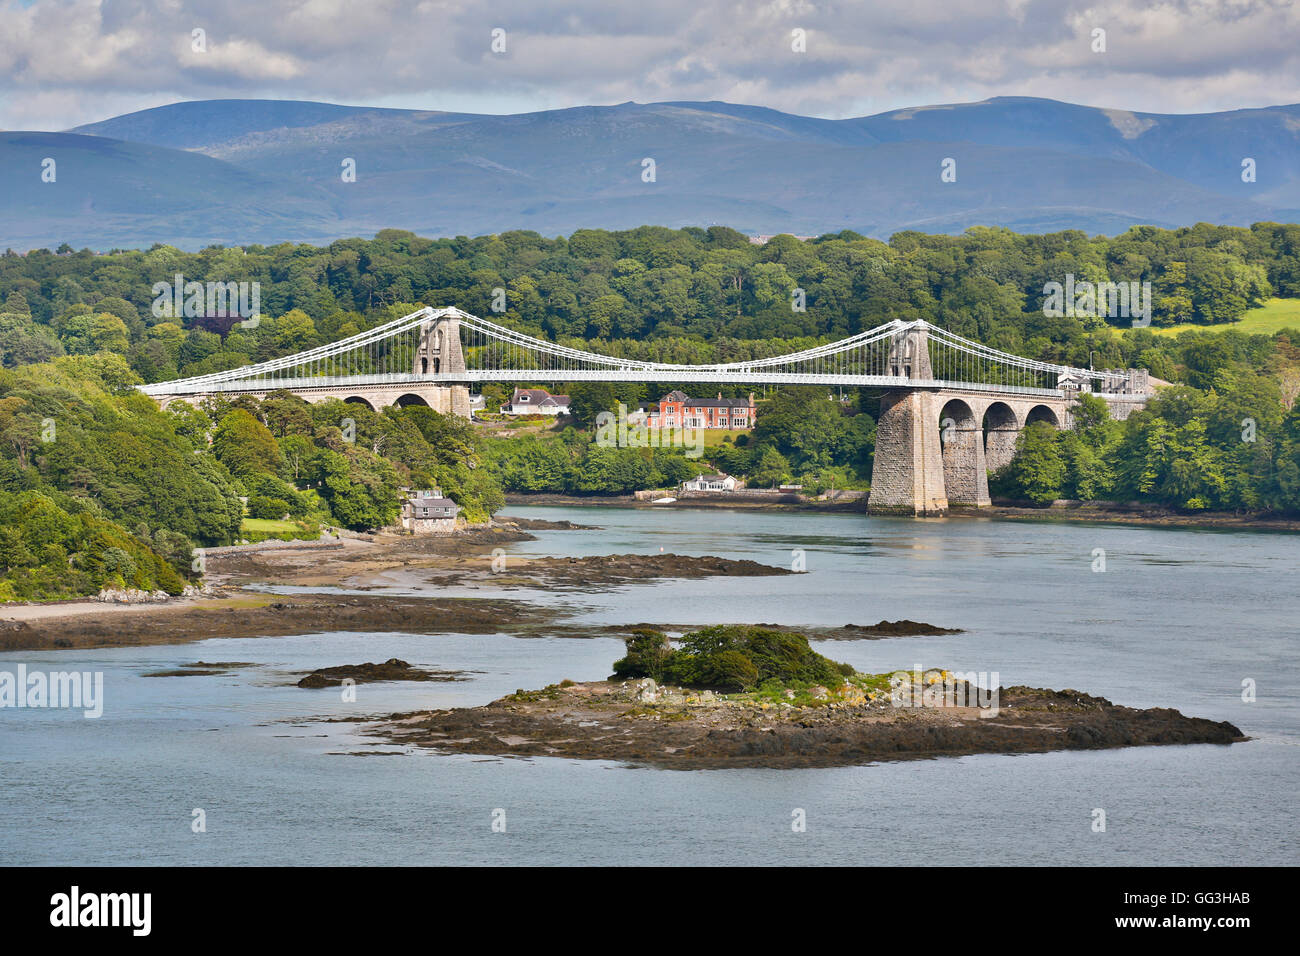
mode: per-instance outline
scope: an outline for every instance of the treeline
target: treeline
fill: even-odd
[[[296,244],[207,249],[191,254],[166,246],[101,254],[64,248],[0,256],[0,346],[6,366],[107,350],[121,353],[146,382],[218,370],[286,354],[364,330],[419,303],[452,304],[540,336],[663,361],[724,361],[769,354],[858,332],[892,319],[922,319],[1017,354],[1072,364],[1160,361],[1157,340],[1103,335],[1107,319],[1045,316],[1043,288],[1047,282],[1151,282],[1154,325],[1231,322],[1271,295],[1300,297],[1300,226],[1263,223],[1247,228],[1201,225],[1172,231],[1142,225],[1112,239],[1073,231],[1022,236],[1004,229],[974,228],[960,237],[901,232],[886,243],[846,231],[805,242],[781,235],[760,246],[728,227],[672,229],[650,226],[624,231],[583,230],[550,240],[532,232],[433,240],[395,229],[322,247]],[[262,318],[255,328],[218,316],[174,317],[154,314],[155,284],[173,284],[178,274],[187,282],[259,282]]]
[[[131,387],[138,380],[119,355],[105,354],[90,357],[64,357],[53,363],[0,371],[0,508],[4,521],[0,537],[0,599],[55,597],[93,593],[105,587],[131,587],[180,593],[190,572],[192,545],[227,544],[238,534],[242,511],[237,488],[226,469],[192,444],[152,402]]]
[[[167,247],[98,255],[64,249],[0,257],[0,599],[88,593],[113,585],[178,591],[194,575],[191,550],[239,541],[246,516],[365,529],[393,522],[401,486],[441,486],[475,521],[502,506],[503,490],[598,494],[672,485],[703,470],[720,469],[760,486],[795,480],[810,489],[864,487],[870,479],[878,395],[787,388],[763,396],[755,431],[688,457],[683,449],[609,448],[594,439],[598,411],[658,398],[667,387],[576,385],[571,388],[577,429],[489,440],[469,424],[420,408],[372,410],[357,404],[310,405],[287,394],[160,411],[134,385],[242,365],[331,341],[411,311],[418,302],[455,304],[525,331],[616,355],[692,364],[729,361],[796,350],[891,320],[922,318],[1011,352],[1068,364],[1149,368],[1156,377],[1178,384],[1124,424],[1083,417],[1074,433],[1026,430],[1019,455],[993,487],[1011,498],[1137,498],[1187,509],[1300,510],[1300,439],[1293,404],[1300,387],[1300,353],[1288,331],[1269,336],[1210,330],[1270,295],[1300,296],[1300,227],[1258,223],[1254,228],[1135,229],[1113,239],[1070,232],[1036,237],[983,228],[955,237],[900,233],[885,243],[844,232],[803,243],[786,235],[759,247],[729,228],[584,231],[552,240],[527,232],[432,241],[394,230],[329,246],[217,247],[191,254]],[[1081,281],[1152,281],[1155,324],[1189,321],[1208,325],[1172,338],[1133,328],[1118,336],[1102,319],[1046,317],[1041,309],[1041,286],[1071,274]],[[260,281],[262,314],[257,324],[217,316],[160,317],[151,310],[154,283],[172,283],[178,273],[188,281]],[[504,388],[484,387],[490,405],[505,399]],[[795,289],[803,290],[805,309],[791,307]],[[503,288],[505,314],[491,308]]]

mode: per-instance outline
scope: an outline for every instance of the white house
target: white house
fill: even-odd
[[[569,395],[551,395],[543,388],[516,388],[509,403],[501,408],[503,413],[513,415],[526,415],[545,414],[556,415],[569,413]]]
[[[682,483],[680,487],[682,491],[708,491],[721,492],[734,491],[743,484],[732,476],[721,474],[705,475],[701,474]]]

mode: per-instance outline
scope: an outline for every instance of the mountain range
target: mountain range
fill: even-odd
[[[331,240],[395,227],[430,236],[473,235],[523,229],[554,236],[580,229],[723,224],[751,233],[811,235],[848,229],[883,238],[903,229],[956,233],[974,225],[1005,226],[1025,233],[1075,229],[1114,235],[1137,223],[1171,227],[1203,221],[1234,225],[1300,219],[1300,105],[1173,115],[1095,108],[1036,98],[1000,97],[976,103],[907,108],[855,119],[829,120],[722,102],[628,103],[509,115],[490,115],[360,107],[280,100],[208,100],[170,104],[59,132],[0,131],[0,247],[139,247],[161,242],[192,250],[207,245]],[[1243,181],[1243,160],[1253,160],[1255,182]],[[54,159],[54,182],[43,181],[46,159]],[[344,181],[348,161],[355,167],[355,181]]]

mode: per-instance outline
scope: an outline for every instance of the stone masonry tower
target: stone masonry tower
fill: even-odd
[[[868,513],[935,516],[948,512],[939,424],[942,400],[935,390],[906,388],[887,391],[882,398],[868,508]],[[933,377],[929,355],[926,325],[922,323],[894,336],[889,359],[891,375],[915,381],[930,381]]]
[[[413,372],[416,376],[462,374],[466,371],[460,336],[460,318],[454,314],[433,317],[421,325],[420,342],[413,360]],[[467,418],[471,417],[469,402],[469,388],[465,385],[451,384],[438,387],[439,394],[429,404],[437,410]]]
[[[463,373],[466,369],[460,338],[460,322],[458,317],[445,315],[432,318],[422,325],[420,344],[415,354],[413,371],[416,375],[449,374]]]

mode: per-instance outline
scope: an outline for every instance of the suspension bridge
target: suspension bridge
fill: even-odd
[[[1124,417],[1150,393],[1142,371],[1092,371],[1038,361],[1000,351],[921,321],[894,321],[837,341],[775,357],[702,365],[665,363],[599,354],[540,339],[452,307],[422,309],[342,340],[263,363],[140,387],[164,406],[175,400],[193,402],[220,395],[262,397],[283,389],[313,402],[339,399],[371,406],[423,404],[445,413],[469,416],[469,387],[480,382],[534,383],[615,382],[854,386],[883,388],[869,510],[877,513],[944,514],[950,506],[988,505],[987,473],[1010,461],[1020,429],[1036,420],[1068,428],[1070,406],[1081,391],[1107,398],[1116,417]]]

